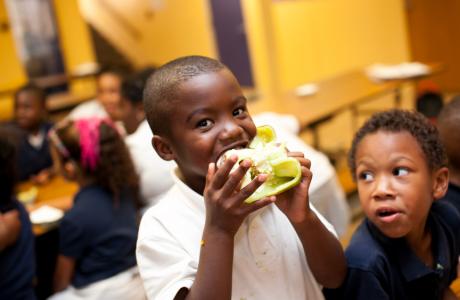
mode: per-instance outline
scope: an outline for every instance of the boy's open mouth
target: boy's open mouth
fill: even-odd
[[[379,219],[386,222],[390,222],[392,221],[400,215],[400,213],[398,210],[391,208],[379,208],[381,209],[377,209],[376,214]]]

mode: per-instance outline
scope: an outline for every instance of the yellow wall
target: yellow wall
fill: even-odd
[[[91,38],[88,26],[83,19],[78,6],[78,0],[54,0],[54,8],[59,35],[60,43],[64,61],[66,73],[71,74],[78,71],[80,66],[90,63],[96,62]],[[70,85],[70,91],[74,94],[86,96],[94,94],[96,89],[94,80],[90,78],[73,80]]]
[[[103,1],[110,6],[109,10],[102,4],[92,0],[80,0],[80,7],[85,18],[89,22],[96,28],[137,66],[149,64],[159,65],[180,56],[197,54],[215,57],[216,54],[209,10],[208,0],[164,0],[164,7],[154,12],[149,5],[150,1],[140,0],[123,1],[111,0]]]
[[[84,22],[79,12],[77,4],[77,0],[54,0],[54,7],[61,45],[61,48],[67,74],[76,71],[81,64],[95,62],[92,44],[87,26]],[[7,70],[0,77],[0,91],[5,90],[13,90],[26,82],[27,78],[19,57],[16,51],[11,27],[8,32],[0,32],[0,70]],[[12,115],[13,104],[12,93],[0,95],[0,120],[10,119]],[[89,91],[94,93],[94,83],[92,80],[83,79],[71,82],[71,91],[78,94],[87,94]],[[0,0],[0,21],[8,20],[7,13],[4,0]]]
[[[315,0],[307,1],[279,1],[272,4],[274,34],[276,42],[277,52],[276,60],[282,88],[290,88],[303,83],[320,79],[355,68],[362,67],[375,62],[390,63],[398,63],[409,59],[409,52],[404,12],[403,1],[397,0]]]
[[[89,30],[80,13],[78,7],[78,0],[54,0],[54,8],[56,17],[56,21],[58,25],[61,49],[63,53],[65,66],[68,73],[74,72],[82,64],[95,62],[95,58],[93,50],[91,38]]]
[[[13,33],[11,28],[7,31],[0,31],[0,70],[2,70],[2,74],[0,76],[0,91],[11,90],[24,83],[26,79],[25,75],[14,45]],[[0,121],[7,119],[12,115],[13,108],[12,95],[10,94],[0,94]],[[0,22],[8,22],[8,17],[4,1],[0,1]]]

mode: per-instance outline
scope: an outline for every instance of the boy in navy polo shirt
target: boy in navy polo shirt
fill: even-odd
[[[46,106],[46,95],[42,89],[34,85],[28,84],[18,89],[15,95],[14,112],[14,121],[10,124],[9,129],[16,134],[17,152],[17,159],[18,179],[22,181],[31,179],[38,183],[45,183],[53,173],[52,162],[48,141],[46,137],[49,130],[53,125],[46,120],[47,113]]]
[[[438,121],[438,131],[439,129],[441,139],[446,149],[446,152],[449,159],[449,185],[448,190],[443,200],[452,203],[460,212],[460,96],[456,96],[444,107],[439,116]]]
[[[353,236],[350,245],[346,251],[348,270],[347,278],[339,289],[324,289],[326,299],[447,299],[453,295],[449,288],[450,283],[456,278],[456,269],[460,247],[460,214],[448,203],[434,200],[442,198],[447,190],[448,180],[447,158],[436,129],[420,113],[398,110],[391,110],[373,115],[355,135],[349,157],[350,168],[357,183],[360,201],[366,217]]]

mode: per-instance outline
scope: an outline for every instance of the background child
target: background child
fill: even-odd
[[[135,246],[137,235],[137,227],[135,202],[137,194],[137,177],[124,142],[111,121],[94,118],[75,121],[67,121],[50,132],[50,138],[60,157],[60,164],[65,176],[69,179],[77,181],[80,187],[70,211],[66,213],[60,225],[60,247],[55,276],[55,289],[57,293],[52,299],[142,299],[144,295],[141,281],[137,273],[135,254]]]
[[[326,299],[441,299],[450,294],[449,286],[456,276],[456,269],[460,247],[460,214],[447,203],[433,200],[440,199],[446,192],[448,180],[447,159],[436,129],[424,116],[419,113],[399,110],[391,110],[373,115],[355,135],[349,155],[349,164],[353,176],[357,181],[358,193],[366,218],[354,234],[346,253],[348,264],[347,278],[342,287],[336,290],[325,290]]]
[[[225,151],[233,148],[246,147],[256,134],[256,128],[247,110],[246,100],[236,79],[228,69],[216,60],[198,56],[191,56],[177,59],[159,68],[149,80],[144,95],[144,105],[149,123],[154,134],[153,141],[156,152],[165,160],[175,160],[178,166],[174,174],[175,184],[156,205],[150,208],[142,218],[139,234],[137,250],[138,263],[148,296],[157,299],[322,299],[320,284],[331,287],[339,285],[345,275],[345,262],[340,244],[331,232],[331,227],[308,203],[308,188],[311,180],[310,163],[301,153],[291,151],[290,155],[297,158],[302,166],[302,179],[298,186],[280,195],[266,198],[249,205],[243,202],[267,179],[266,174],[260,174],[247,186],[240,190],[239,183],[250,167],[250,160],[241,161],[236,171],[229,173],[236,161],[236,157],[228,158],[217,171],[214,164]]]
[[[45,183],[53,173],[52,166],[52,160],[47,139],[47,134],[52,125],[50,122],[46,121],[47,112],[46,107],[46,96],[43,90],[33,85],[25,85],[18,90],[15,95],[14,110],[14,121],[7,126],[16,136],[18,177],[20,181],[31,179],[39,183]]]
[[[106,68],[101,71],[97,77],[97,94],[96,99],[80,104],[71,111],[68,117],[73,120],[84,118],[96,117],[103,118],[108,117],[113,120],[119,120],[120,116],[120,109],[119,109],[121,94],[121,86],[123,78],[125,75],[123,71],[113,68]]]
[[[0,136],[0,299],[35,299],[33,284],[33,280],[35,272],[34,237],[29,217],[27,212],[20,202],[16,200],[14,196],[15,174],[15,151],[14,147],[2,133]]]
[[[438,127],[441,139],[446,149],[446,151],[449,161],[449,186],[446,195],[443,199],[453,204],[460,212],[460,95],[452,99],[443,109],[438,119]]]
[[[159,199],[173,184],[171,170],[176,165],[172,162],[165,161],[157,155],[152,146],[152,139],[153,135],[145,118],[145,114],[142,101],[144,86],[149,76],[154,72],[154,68],[147,68],[123,81],[122,85],[121,112],[121,120],[127,132],[125,139],[140,180],[140,186],[142,201],[145,206],[149,207],[157,203]]]

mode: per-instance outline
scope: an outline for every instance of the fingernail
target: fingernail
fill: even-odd
[[[251,161],[246,159],[245,159],[241,161],[240,164],[241,166],[246,167],[250,167],[251,165]]]
[[[268,175],[266,174],[259,174],[257,177],[258,181],[261,182],[265,181],[267,179]]]

